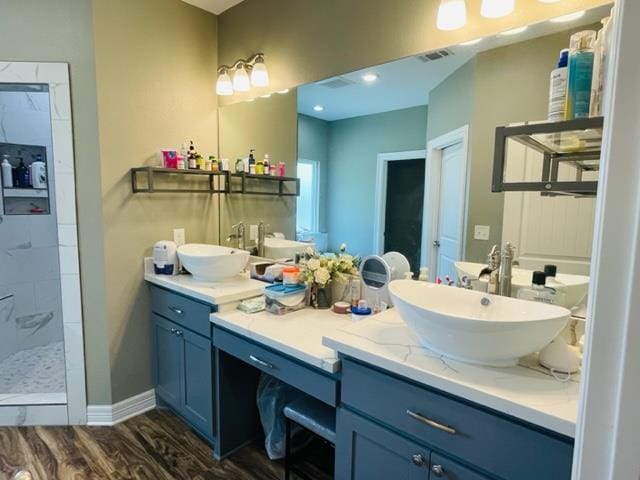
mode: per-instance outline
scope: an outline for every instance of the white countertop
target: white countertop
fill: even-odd
[[[220,305],[256,296],[261,295],[266,284],[263,282],[250,278],[248,273],[243,273],[229,279],[219,282],[202,282],[194,280],[192,276],[187,274],[174,276],[164,275],[158,275],[151,273],[144,273],[144,279],[149,282],[193,298],[212,305]]]
[[[420,383],[424,384],[570,437],[574,437],[578,406],[579,380],[574,378],[567,382],[560,382],[538,365],[534,357],[522,359],[519,366],[504,368],[483,367],[451,360],[422,347],[396,311],[392,309],[360,322],[347,324],[324,335],[323,344],[336,351]]]
[[[353,324],[350,315],[340,315],[327,310],[317,310],[308,308],[283,315],[276,315],[266,312],[247,314],[238,310],[225,312],[217,312],[210,315],[211,322],[290,356],[296,359],[331,373],[340,371],[340,362],[335,351],[323,345],[323,337],[334,334],[340,329]]]

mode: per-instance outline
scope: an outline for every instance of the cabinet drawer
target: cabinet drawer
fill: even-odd
[[[524,480],[538,480],[542,478],[569,479],[571,475],[573,441],[565,437],[541,430],[507,418],[489,410],[400,378],[346,358],[343,362],[342,389],[342,402],[352,408],[362,412],[434,448],[462,459],[466,462],[501,478]]]
[[[337,383],[336,379],[312,367],[308,367],[289,357],[219,327],[214,327],[213,343],[215,347],[219,349],[300,390],[332,406],[337,406]]]
[[[454,461],[436,453],[432,453],[430,465],[430,480],[489,480],[489,477],[484,476],[466,468],[455,462]]]
[[[213,307],[161,288],[151,285],[151,309],[155,313],[169,319],[178,324],[195,332],[210,338],[211,334],[211,325],[209,319],[209,315],[214,309]]]

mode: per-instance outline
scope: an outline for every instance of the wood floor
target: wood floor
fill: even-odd
[[[201,480],[208,479],[231,480],[278,480],[284,478],[281,463],[268,460],[262,446],[258,444],[247,446],[222,462],[213,459],[210,448],[173,414],[165,410],[154,410],[112,427],[0,427],[0,480],[10,479],[17,470],[24,469],[31,473],[34,480],[82,480],[86,479],[143,480]],[[303,471],[310,479],[327,480],[332,478],[309,461],[300,465]]]

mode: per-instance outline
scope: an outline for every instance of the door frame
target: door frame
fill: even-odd
[[[433,282],[437,273],[434,267],[436,265],[437,253],[434,243],[438,239],[440,180],[443,150],[458,143],[462,144],[464,176],[461,187],[464,197],[461,205],[460,218],[461,237],[459,257],[463,261],[466,247],[470,169],[469,154],[469,125],[465,125],[428,141],[425,174],[425,205],[430,208],[423,208],[423,229],[422,236],[423,242],[421,250],[421,264],[429,267],[429,279]]]
[[[311,231],[319,231],[320,204],[321,186],[320,182],[321,168],[320,160],[315,160],[304,158],[297,158],[296,169],[297,170],[299,164],[304,163],[313,165],[314,174],[313,183],[312,221],[313,227]],[[297,231],[297,198],[296,200],[296,233]],[[298,176],[297,171],[296,172],[296,176]]]
[[[383,153],[379,153],[377,156],[376,181],[375,186],[374,230],[373,253],[381,256],[384,252],[384,229],[386,218],[386,211],[387,189],[388,167],[389,162],[420,159],[425,159],[425,173],[426,171],[426,150],[412,150],[408,151],[403,151]],[[425,188],[424,193],[426,196],[426,174],[424,184]],[[423,227],[424,225],[424,199],[423,201]],[[421,253],[421,264],[422,262],[422,251]]]

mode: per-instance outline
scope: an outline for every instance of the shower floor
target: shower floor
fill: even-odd
[[[45,346],[19,351],[0,362],[0,405],[58,404],[66,404],[66,393],[64,347],[63,342],[56,342]]]

